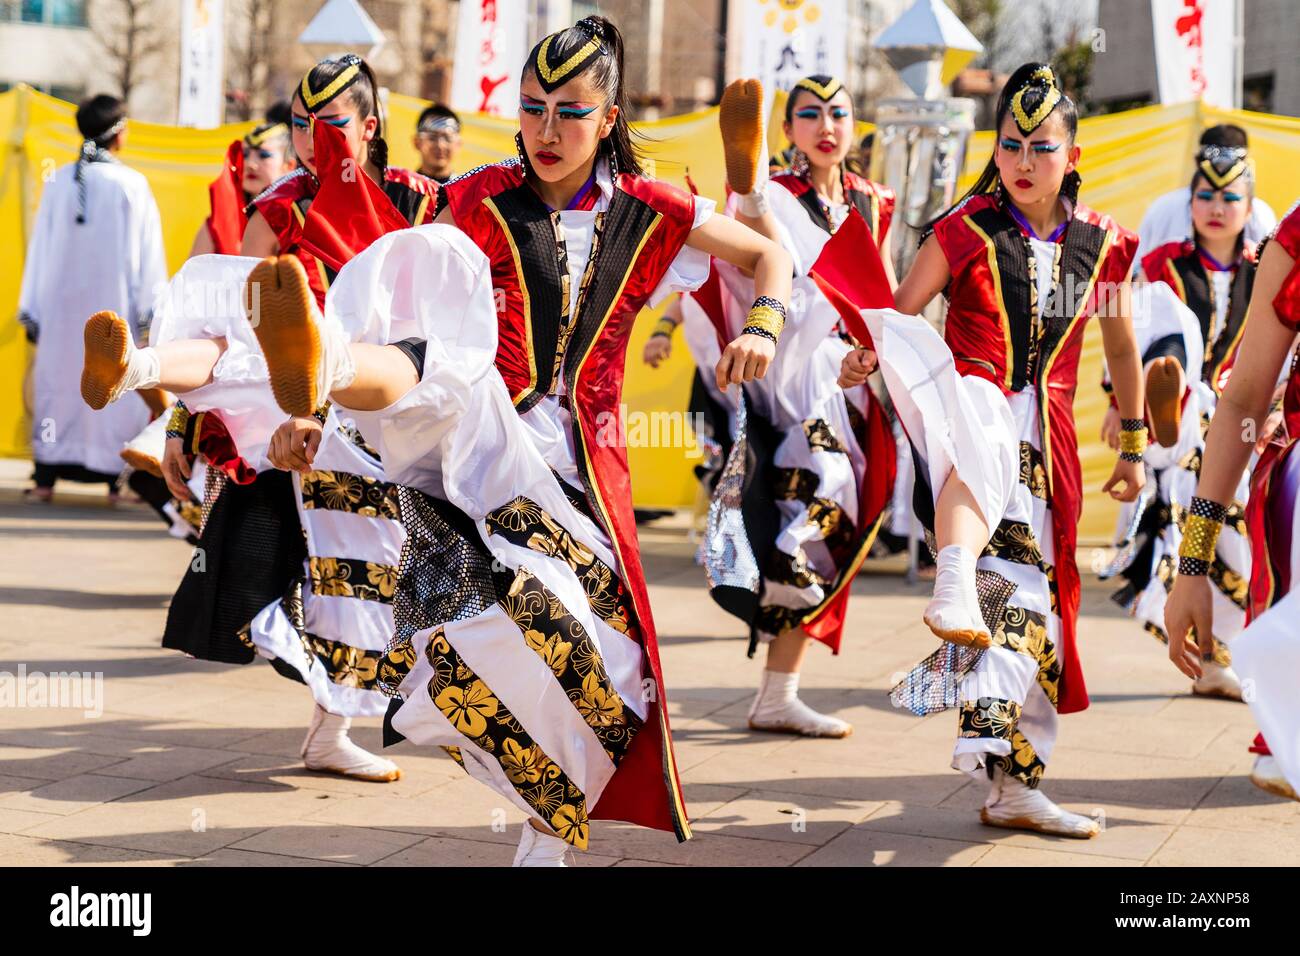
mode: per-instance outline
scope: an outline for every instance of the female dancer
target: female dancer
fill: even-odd
[[[206,659],[245,664],[256,654],[270,658],[277,669],[308,684],[316,704],[301,754],[308,768],[386,783],[401,775],[395,763],[357,747],[346,735],[353,716],[380,715],[388,702],[375,681],[378,660],[392,636],[393,579],[404,535],[382,467],[371,449],[326,408],[314,409],[327,427],[317,470],[298,478],[268,467],[268,449],[283,415],[266,392],[266,366],[248,324],[242,294],[256,259],[202,255],[189,261],[174,280],[153,327],[153,347],[138,350],[122,343],[117,316],[101,312],[87,323],[83,394],[93,407],[132,389],[158,383],[187,400],[173,417],[163,465],[170,487],[183,491],[195,455],[202,454],[213,479],[204,496],[208,511],[199,544],[200,563],[191,565],[172,602],[163,644]],[[436,187],[422,177],[385,166],[376,86],[366,63],[353,56],[318,63],[303,79],[293,101],[294,146],[304,165],[258,196],[251,205],[243,245],[246,255],[280,251],[307,264],[316,301],[322,301],[328,282],[347,259],[387,231],[432,220]]]
[[[1253,472],[1246,518],[1252,551],[1249,624],[1232,642],[1234,665],[1243,679],[1255,684],[1249,703],[1262,732],[1250,750],[1258,755],[1251,779],[1266,790],[1298,800],[1300,791],[1300,710],[1296,694],[1300,662],[1294,622],[1300,612],[1300,590],[1294,586],[1300,569],[1300,457],[1295,451],[1300,430],[1300,371],[1291,353],[1300,325],[1300,207],[1298,203],[1284,216],[1273,235],[1262,243],[1249,316],[1236,357],[1234,373],[1218,401],[1218,411],[1209,428],[1196,495],[1190,504],[1179,551],[1178,575],[1167,602],[1165,619],[1171,660],[1188,678],[1199,679],[1213,653],[1213,639],[1222,633],[1217,620],[1220,610],[1210,580],[1217,556],[1216,539],[1254,446],[1243,439],[1241,423],[1265,422],[1277,376],[1291,363],[1282,407],[1285,427],[1265,449]]]
[[[819,74],[798,80],[786,103],[784,133],[794,146],[792,170],[768,177],[761,146],[765,143],[761,85],[755,80],[733,82],[723,94],[720,116],[732,200],[727,209],[737,220],[785,247],[796,262],[796,291],[804,306],[795,317],[771,375],[746,387],[746,438],[735,457],[732,471],[757,466],[740,503],[740,520],[717,520],[707,546],[709,575],[715,598],[751,626],[751,656],[759,640],[767,644],[765,669],[747,721],[756,730],[841,738],[853,731],[847,721],[815,711],[797,697],[799,673],[810,639],[816,637],[838,654],[850,583],[872,545],[892,481],[895,448],[880,406],[866,385],[845,392],[836,383],[842,358],[853,347],[835,306],[811,276],[825,250],[849,245],[828,243],[852,215],[872,253],[884,248],[893,210],[893,192],[858,175],[848,159],[855,145],[852,101],[840,80]],[[718,266],[720,307],[711,318],[723,341],[738,329],[752,295],[749,281],[724,263]],[[754,572],[746,587],[737,587],[735,549],[739,543],[752,555]],[[713,502],[719,514],[733,497],[731,483],[721,483]],[[885,255],[885,273],[892,287],[892,270]],[[847,251],[856,258],[865,254],[860,246]],[[730,529],[744,527],[743,543]]]
[[[1115,598],[1141,620],[1145,629],[1167,644],[1164,624],[1166,595],[1174,582],[1180,531],[1192,499],[1204,447],[1203,436],[1235,363],[1256,270],[1255,248],[1244,239],[1254,191],[1253,175],[1243,150],[1203,150],[1191,186],[1192,238],[1159,246],[1142,259],[1142,272],[1149,281],[1166,285],[1194,313],[1181,321],[1161,322],[1154,297],[1150,317],[1141,334],[1147,398],[1155,439],[1144,456],[1152,472],[1143,507],[1133,512],[1118,560],[1104,577],[1118,571],[1128,582]],[[1192,687],[1195,694],[1241,699],[1241,687],[1225,643],[1244,628],[1251,564],[1244,515],[1248,486],[1243,474],[1228,510],[1209,574],[1216,592],[1214,655]],[[1118,449],[1120,413],[1112,404],[1103,427],[1103,438]]]
[[[961,714],[953,767],[993,781],[980,817],[986,824],[1087,838],[1099,832],[1097,822],[1058,807],[1037,789],[1055,742],[1058,712],[1082,710],[1088,702],[1075,641],[1080,586],[1074,554],[1082,491],[1072,408],[1085,322],[1098,317],[1123,423],[1121,458],[1104,489],[1120,500],[1132,500],[1143,485],[1141,456],[1145,443],[1141,370],[1129,314],[1129,277],[1137,237],[1077,201],[1076,110],[1047,65],[1029,63],[1014,71],[998,100],[995,153],[968,196],[936,221],[896,296],[899,313],[865,312],[875,348],[846,356],[842,382],[859,385],[878,356],[886,386],[922,464],[917,475],[917,510],[938,546],[935,592],[923,618],[946,645],[895,688],[895,701],[921,714],[958,705]],[[917,313],[945,288],[949,307],[943,344]]]
[[[218,177],[209,185],[210,213],[197,232],[188,258],[207,254],[238,255],[247,221],[246,210],[252,200],[297,164],[291,151],[288,122],[272,121],[268,110],[268,120],[229,145]],[[128,443],[120,455],[133,470],[128,479],[131,488],[158,511],[174,536],[189,538],[195,544],[201,520],[199,503],[194,499],[195,480],[200,491],[203,486],[201,477],[192,478],[186,494],[178,496],[163,478],[162,464],[166,447],[166,429],[174,409],[173,401],[161,388],[139,390],[156,417],[143,431]],[[282,103],[272,109],[287,113],[289,105]]]
[[[560,866],[567,847],[587,847],[589,817],[622,819],[689,836],[673,759],[654,629],[636,542],[626,451],[616,425],[626,351],[635,315],[652,296],[693,287],[705,279],[711,254],[753,271],[764,300],[753,310],[753,325],[726,348],[716,374],[721,387],[763,375],[773,355],[789,290],[790,261],[780,248],[725,217],[711,217],[712,203],[643,176],[626,117],[622,38],[611,22],[591,16],[539,42],[522,69],[517,160],[487,166],[451,182],[441,224],[383,238],[342,270],[318,319],[294,259],[269,260],[252,274],[263,290],[257,330],[281,407],[298,416],[329,394],[379,440],[390,478],[404,485],[401,516],[408,533],[398,584],[398,638],[379,670],[400,696],[391,728],[417,742],[445,746],[459,763],[530,816],[515,863]],[[317,438],[311,426],[290,437],[284,463],[310,468]]]

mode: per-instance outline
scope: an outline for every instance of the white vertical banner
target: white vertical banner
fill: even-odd
[[[224,53],[223,0],[181,0],[180,61],[180,91],[178,113],[178,126],[209,128],[221,125],[224,119],[225,92],[224,87]]]
[[[514,116],[518,109],[519,75],[529,50],[526,36],[528,17],[526,0],[460,0],[450,106],[459,111],[487,113],[497,115]]]
[[[728,46],[735,44],[742,51],[739,64],[739,77],[756,77],[761,81],[769,104],[776,89],[788,91],[799,78],[814,74],[826,74],[845,78],[848,37],[846,0],[738,0],[740,15],[732,21],[732,36],[728,36]],[[738,27],[740,36],[733,35]]]
[[[1210,105],[1225,108],[1233,107],[1235,76],[1235,0],[1151,0],[1155,58],[1160,103],[1170,104],[1200,99]]]

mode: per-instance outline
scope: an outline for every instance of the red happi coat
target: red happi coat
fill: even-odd
[[[325,123],[316,123],[314,135],[314,152],[318,170],[326,171],[324,186],[302,166],[286,175],[254,199],[249,207],[261,213],[277,237],[281,254],[295,255],[302,261],[318,305],[322,308],[329,283],[347,261],[388,232],[433,221],[438,187],[429,179],[404,169],[387,167],[383,188],[358,169],[352,177],[339,174],[348,158],[343,132]],[[210,410],[196,414],[191,428],[192,442],[186,450],[201,454],[239,484],[248,484],[257,474],[239,454],[217,412]],[[242,142],[231,146],[231,155],[238,146],[242,177]]]
[[[641,643],[658,691],[652,710],[590,815],[594,818],[623,820],[690,836],[672,749],[662,673],[644,573],[640,562],[627,456],[622,442],[597,441],[602,423],[619,419],[626,353],[634,321],[689,236],[694,222],[694,200],[688,193],[652,179],[619,174],[596,241],[583,290],[568,290],[568,275],[556,237],[556,213],[551,212],[524,179],[517,160],[483,167],[445,186],[447,205],[456,223],[488,257],[500,305],[496,365],[521,415],[556,388],[556,355],[563,350],[562,374],[570,402],[574,426],[573,443],[587,508],[610,538],[635,616],[631,635]],[[566,329],[569,295],[582,295],[572,329]]]
[[[1293,364],[1284,397],[1283,410],[1286,435],[1284,440],[1271,442],[1258,460],[1251,478],[1250,495],[1246,510],[1247,530],[1252,552],[1252,570],[1248,619],[1253,620],[1288,593],[1295,583],[1294,576],[1299,569],[1290,567],[1290,555],[1277,553],[1270,547],[1268,519],[1273,476],[1279,473],[1288,455],[1293,454],[1300,436],[1300,367]],[[1285,327],[1300,333],[1300,203],[1296,203],[1280,222],[1273,233],[1260,247],[1261,256],[1267,243],[1276,242],[1293,260],[1293,265],[1272,304],[1278,319]]]
[[[438,184],[417,173],[397,167],[385,167],[382,187],[358,168],[346,176],[349,158],[343,133],[326,122],[314,123],[314,155],[320,179],[302,166],[279,179],[250,203],[251,208],[260,212],[278,239],[280,253],[294,255],[301,260],[318,305],[322,307],[328,287],[344,264],[382,235],[394,230],[432,222],[436,214]]]
[[[893,190],[849,171],[844,171],[842,178],[845,201],[861,214],[878,247],[882,244],[891,224],[895,205],[895,194]],[[789,172],[783,172],[771,177],[772,183],[782,186],[795,196],[805,208],[810,218],[827,232],[831,232],[831,225],[825,209],[818,197],[815,189],[809,180]]]
[[[1032,253],[1022,228],[994,194],[978,194],[963,202],[935,225],[934,233],[951,269],[945,338],[961,374],[983,377],[1011,395],[1032,383],[1039,389],[1042,455],[1055,541],[1055,585],[1062,631],[1059,713],[1071,713],[1088,707],[1088,697],[1075,641],[1081,586],[1075,556],[1083,493],[1073,406],[1086,321],[1096,312],[1100,284],[1112,288],[1128,278],[1137,249],[1137,236],[1106,216],[1078,203],[1060,239],[1060,286],[1056,291],[1066,306],[1041,322],[1037,343],[1031,343],[1031,309],[1038,293],[1030,285],[1027,259]]]
[[[247,219],[245,208],[248,200],[242,186],[244,173],[243,140],[236,140],[230,144],[224,158],[221,171],[209,186],[210,202],[210,214],[205,223],[216,254],[238,256]]]
[[[1254,246],[1248,245],[1243,251],[1243,256],[1233,275],[1229,290],[1229,300],[1224,327],[1212,342],[1209,337],[1216,313],[1215,291],[1211,276],[1192,241],[1165,243],[1142,258],[1142,274],[1151,282],[1165,282],[1197,317],[1202,333],[1205,350],[1202,378],[1217,395],[1221,395],[1231,372],[1245,326],[1245,320],[1257,266]]]

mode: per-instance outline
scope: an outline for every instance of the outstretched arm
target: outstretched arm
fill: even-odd
[[[756,296],[772,298],[786,306],[791,298],[793,263],[788,253],[777,243],[760,235],[741,223],[724,216],[713,215],[692,231],[687,241],[688,245],[729,263],[754,277]],[[717,367],[717,385],[724,392],[729,384],[737,384],[763,377],[775,354],[776,343],[760,335],[742,334],[727,346]]]
[[[1295,262],[1277,242],[1270,242],[1259,264],[1243,336],[1231,378],[1217,406],[1207,437],[1196,496],[1223,507],[1231,504],[1236,487],[1253,451],[1258,432],[1266,418],[1275,385],[1296,334],[1279,320],[1272,303]],[[1165,621],[1171,660],[1186,676],[1201,677],[1201,658],[1212,651],[1213,620],[1210,586],[1205,574],[1179,573],[1166,606]],[[1194,626],[1197,644],[1192,644],[1186,636]]]

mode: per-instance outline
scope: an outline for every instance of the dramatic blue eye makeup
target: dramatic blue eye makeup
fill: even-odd
[[[1227,203],[1234,203],[1242,201],[1247,197],[1234,192],[1223,192],[1223,200]]]
[[[1012,139],[1003,139],[999,141],[999,146],[1004,150],[1010,152],[1020,152],[1022,145],[1021,141]]]
[[[572,119],[580,119],[589,115],[597,109],[595,105],[587,107],[577,106],[560,106],[558,109],[558,114],[561,118]]]
[[[1061,144],[1041,143],[1036,143],[1032,146],[1034,153],[1047,154],[1053,153],[1060,149]]]
[[[1199,190],[1194,194],[1196,199],[1205,202],[1212,202],[1215,197],[1215,192],[1211,190]]]
[[[520,105],[520,109],[526,113],[539,116],[545,114],[546,109],[544,103],[529,99],[521,99]]]
[[[294,115],[291,118],[293,128],[303,130],[307,129],[309,126],[309,121],[307,118]]]
[[[334,127],[339,128],[345,127],[350,124],[351,117],[342,117],[340,118],[336,118],[326,119],[325,122]]]
[[[818,119],[820,116],[820,110],[815,108],[803,108],[795,112],[795,116],[806,119]]]
[[[846,118],[849,114],[848,109],[841,107],[836,107],[830,112],[833,119],[841,119]]]

